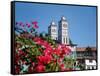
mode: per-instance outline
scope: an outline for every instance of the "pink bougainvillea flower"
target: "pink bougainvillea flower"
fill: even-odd
[[[38,28],[40,27],[37,25],[32,26],[37,29]]]
[[[39,37],[37,37],[32,40],[34,41],[38,44],[41,45],[42,41]]]
[[[22,26],[23,24],[23,22],[20,22],[19,25]]]
[[[35,66],[35,64],[36,63],[32,62],[32,66]]]
[[[43,52],[44,55],[51,55],[51,51],[49,49],[45,49]]]
[[[37,65],[36,69],[34,70],[37,72],[44,72],[45,70],[45,66],[43,65]]]
[[[46,64],[49,64],[52,60],[53,59],[51,55],[45,55]]]
[[[25,52],[26,50],[18,50],[17,51],[15,55],[16,56],[15,61],[16,61],[15,63],[16,67],[17,65],[20,66],[20,63],[24,64],[28,64],[30,65],[28,69],[28,73],[41,72],[46,72],[47,66],[47,65],[52,64],[50,63],[57,64],[58,62],[59,70],[60,71],[66,71],[71,69],[68,68],[67,70],[65,66],[66,64],[65,65],[64,60],[65,56],[69,54],[71,52],[71,48],[69,46],[62,44],[57,44],[56,47],[52,47],[54,46],[52,45],[47,41],[43,38],[39,37],[33,37],[32,40],[34,41],[35,45],[39,45],[39,47],[37,47],[38,51],[42,52],[41,53],[40,55],[32,55],[32,57],[30,57],[30,55],[29,54]],[[28,61],[21,58],[25,57],[26,60],[28,58],[29,60]],[[20,70],[21,69],[17,69],[19,73]],[[35,58],[35,60],[31,59],[34,58]],[[31,50],[27,50],[28,53],[28,51],[29,51]],[[34,45],[33,49],[35,47]],[[27,23],[26,25],[28,25]],[[28,38],[28,35],[27,36]]]
[[[28,72],[29,73],[33,73],[34,71],[34,67],[30,66],[29,65]]]
[[[59,65],[63,60],[62,58],[59,58],[58,61]]]
[[[26,26],[24,25],[23,23],[22,27]]]
[[[16,66],[15,69],[16,74],[19,74],[20,72],[20,66]]]
[[[18,50],[18,55],[20,55],[24,53],[23,50]]]
[[[37,25],[38,22],[37,21],[33,21],[32,23],[33,25]]]
[[[23,60],[22,59],[22,64],[27,64],[27,61]]]
[[[62,46],[58,45],[57,49],[61,49],[61,47]]]
[[[17,54],[15,54],[15,62],[14,60],[15,64],[19,65],[17,64],[19,64],[20,56]]]
[[[52,58],[52,56],[50,55],[46,55],[44,56],[39,56],[37,57],[38,63],[47,64],[51,62]]]
[[[60,70],[63,71],[65,71],[65,67],[64,64],[61,64],[60,66]]]
[[[46,48],[48,47],[49,43],[47,41],[43,41],[42,45]]]
[[[37,26],[38,22],[37,21],[33,21],[32,24],[34,25],[33,28],[39,28],[38,24]]]
[[[67,47],[64,47],[62,51],[64,55],[65,54],[68,55],[71,51],[71,49]]]
[[[26,23],[27,27],[30,28],[30,24],[28,23]]]
[[[16,22],[16,25],[18,25],[18,22]]]
[[[22,50],[18,50],[18,55],[21,56],[26,56],[28,54],[26,53]]]
[[[60,56],[61,52],[62,51],[56,48],[53,50],[53,53],[57,55],[58,56]]]

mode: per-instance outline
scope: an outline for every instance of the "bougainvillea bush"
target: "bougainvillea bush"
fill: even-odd
[[[34,73],[48,72],[65,71],[75,70],[73,68],[73,60],[69,57],[71,53],[71,49],[66,45],[60,44],[53,40],[51,38],[49,35],[44,36],[39,34],[37,31],[38,27],[39,28],[37,21],[33,21],[35,22],[30,23],[32,24],[28,23],[25,24],[21,22],[16,22],[15,31],[15,59],[14,57],[15,70],[16,74]]]

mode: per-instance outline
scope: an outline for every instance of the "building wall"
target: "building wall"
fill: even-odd
[[[79,65],[83,65],[85,67],[83,68],[88,70],[93,69],[97,69],[97,62],[96,55],[97,57],[96,52],[96,47],[95,49],[91,49],[93,48],[91,47],[90,46],[91,50],[86,50],[86,48],[83,48],[79,50],[80,49],[76,50],[77,58],[77,62],[81,64]],[[80,62],[83,61],[85,62]]]
[[[85,69],[96,69],[96,60],[92,60],[86,59],[85,62]]]

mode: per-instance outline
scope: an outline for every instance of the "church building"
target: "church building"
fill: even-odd
[[[57,40],[58,40],[58,42],[62,44],[66,44],[69,45],[69,40],[68,27],[68,23],[65,17],[63,16],[62,16],[60,21],[58,23],[58,27],[57,29],[57,24],[53,21],[51,22],[49,27],[48,28],[48,34],[50,35],[52,39]]]

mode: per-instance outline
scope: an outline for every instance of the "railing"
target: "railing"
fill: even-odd
[[[96,59],[96,56],[78,56],[75,58],[86,59]]]

